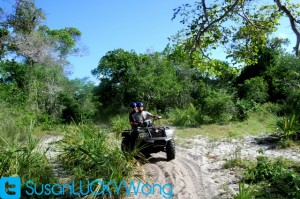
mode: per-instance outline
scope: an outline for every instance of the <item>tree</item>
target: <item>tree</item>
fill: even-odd
[[[244,62],[248,64],[256,63],[259,50],[258,46],[264,46],[268,43],[268,38],[276,29],[279,24],[279,20],[285,13],[290,19],[294,32],[298,35],[296,25],[299,21],[297,19],[300,15],[297,11],[299,5],[291,3],[287,0],[284,6],[280,0],[276,0],[276,3],[270,1],[269,4],[263,4],[259,1],[247,0],[217,0],[212,3],[205,0],[202,0],[193,4],[185,4],[175,9],[174,15],[173,19],[179,15],[181,16],[181,22],[187,27],[183,32],[179,33],[179,38],[183,38],[186,48],[191,52],[198,50],[202,51],[204,54],[208,54],[211,50],[223,45],[230,58],[231,57],[237,62]],[[294,51],[298,54],[299,46],[298,40]]]
[[[100,59],[98,67],[92,71],[92,74],[98,77],[101,82],[99,86],[95,90],[97,96],[104,107],[118,107],[123,104],[125,105],[127,100],[127,105],[130,101],[139,100],[136,92],[136,88],[138,85],[138,77],[136,76],[137,70],[141,70],[139,67],[142,59],[133,51],[129,52],[122,49],[117,49],[112,51],[107,52],[105,56]]]
[[[94,100],[93,90],[95,87],[92,82],[90,82],[85,78],[81,79],[77,79],[71,80],[66,81],[66,85],[65,86],[67,89],[60,93],[59,100],[60,98],[60,102],[63,107],[62,112],[62,117],[63,122],[81,122],[82,120],[91,119],[95,114],[96,108],[96,104]]]
[[[103,107],[107,108],[112,107],[112,108],[124,106],[127,107],[131,101],[143,101],[146,106],[150,108],[155,108],[164,110],[168,107],[184,106],[190,102],[190,88],[188,85],[190,82],[189,68],[183,68],[184,66],[175,61],[170,61],[165,52],[161,53],[158,52],[145,54],[137,54],[133,51],[129,52],[122,49],[116,49],[118,50],[109,51],[106,55],[102,57],[97,68],[91,72],[100,79],[100,84],[96,89],[96,93]]]
[[[44,19],[45,21],[45,16],[41,9],[37,8],[35,5],[35,0],[16,0],[14,8],[13,13],[9,15],[6,24],[9,28],[12,28],[14,33],[19,33],[28,34],[30,33],[37,28]]]
[[[81,35],[81,33],[78,29],[71,27],[67,27],[62,29],[56,30],[52,30],[45,26],[40,26],[39,31],[43,36],[43,37],[48,39],[51,44],[53,48],[53,55],[56,56],[60,63],[66,63],[66,58],[68,55],[75,54],[81,50],[77,46],[76,48],[76,44],[79,40]]]
[[[57,30],[52,30],[48,27],[42,24],[43,20],[45,20],[45,15],[40,8],[36,8],[34,0],[15,0],[15,4],[11,13],[4,13],[0,6],[0,58],[4,57],[5,53],[11,53],[10,55],[15,53],[19,56],[24,57],[29,63],[37,63],[54,62],[63,66],[69,64],[66,60],[67,56],[77,53],[81,50],[77,46],[78,40],[80,39],[81,33],[77,28],[69,27]]]
[[[300,25],[300,20],[299,18],[300,12],[295,10],[300,7],[299,3],[297,6],[296,6],[292,4],[288,0],[286,1],[286,5],[283,4],[281,0],[275,0],[276,3],[279,9],[286,14],[289,19],[291,27],[296,36],[296,43],[294,48],[295,54],[296,56],[300,56],[299,50],[300,40],[300,30],[298,26]]]
[[[34,112],[38,117],[49,116],[57,121],[68,104],[63,101],[61,96],[64,95],[71,99],[77,96],[68,93],[69,89],[73,84],[68,84],[68,81],[64,74],[64,67],[68,65],[67,58],[70,55],[76,53],[80,50],[77,46],[78,40],[80,39],[81,33],[77,28],[69,27],[57,30],[53,30],[41,23],[46,18],[41,9],[37,8],[34,0],[14,0],[15,4],[12,9],[11,13],[4,13],[1,3],[0,11],[0,90],[5,92],[8,96],[5,96],[5,101],[22,104],[26,109]],[[78,104],[82,103],[83,107],[77,106],[83,110],[88,103],[80,98]],[[83,88],[85,89],[92,94],[92,89]],[[12,98],[11,94],[17,96]]]

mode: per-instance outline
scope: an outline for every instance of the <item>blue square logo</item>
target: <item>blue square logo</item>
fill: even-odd
[[[21,179],[18,177],[2,177],[0,180],[0,199],[19,199],[21,196]]]

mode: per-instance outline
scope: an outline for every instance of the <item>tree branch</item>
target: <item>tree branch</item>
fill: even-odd
[[[297,21],[296,20],[291,12],[287,7],[282,4],[281,0],[275,0],[276,3],[279,9],[281,10],[288,16],[292,29],[296,36],[296,44],[294,48],[296,56],[300,56],[299,52],[300,38],[300,33],[296,26]]]
[[[234,9],[238,4],[240,0],[235,0],[235,2],[229,7],[225,13],[218,18],[207,24],[206,28],[204,24],[209,21],[205,21],[205,22],[201,28],[199,30],[197,34],[195,39],[196,39],[194,48],[196,48],[200,45],[201,37],[204,33],[210,29],[213,25],[217,23],[223,19],[227,16],[230,15],[228,14],[234,10]],[[205,0],[202,0],[203,8],[205,9],[204,13],[206,14],[205,18],[207,19],[208,17],[206,11],[206,9]]]

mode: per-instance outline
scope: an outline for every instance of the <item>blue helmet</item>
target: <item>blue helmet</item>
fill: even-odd
[[[138,105],[134,102],[131,102],[130,105],[131,108],[134,108]]]
[[[143,103],[141,102],[137,102],[137,107],[143,107]]]

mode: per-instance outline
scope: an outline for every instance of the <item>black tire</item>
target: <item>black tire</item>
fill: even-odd
[[[172,140],[169,140],[166,147],[167,159],[169,161],[175,159],[175,143],[174,139],[170,139]]]
[[[130,144],[129,140],[128,140],[124,138],[123,137],[121,144],[121,150],[124,152],[128,152],[130,149]]]

